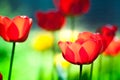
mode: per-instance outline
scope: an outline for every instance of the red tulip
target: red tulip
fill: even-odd
[[[64,15],[57,11],[52,11],[44,12],[38,11],[36,14],[37,24],[38,22],[39,27],[40,27],[46,30],[50,31],[54,31],[58,30],[62,28],[64,23],[65,23],[65,17],[63,16]]]
[[[3,80],[2,74],[0,72],[0,80]]]
[[[88,11],[90,7],[90,0],[53,0],[56,7],[62,12],[66,15],[80,15],[88,12]]]
[[[9,17],[4,16],[0,16],[0,34],[2,38],[6,41],[11,42],[22,42],[26,40],[28,36],[28,34],[30,30],[32,23],[32,19],[26,16],[17,16],[12,19],[7,18]]]
[[[108,48],[107,47],[113,39],[115,35],[117,30],[117,26],[108,24],[106,25],[105,25],[98,29],[97,32],[98,32],[104,37],[105,41],[105,42],[104,45],[105,43],[105,48],[104,49]]]
[[[78,41],[77,39],[76,41],[72,43],[73,42],[61,42],[61,41],[58,43],[60,48],[62,51],[63,57],[68,61],[74,64],[89,64],[91,63],[96,59],[100,52],[102,48],[101,41],[102,41],[101,37],[98,33],[94,33],[94,34],[90,32],[82,32],[84,33],[80,33],[78,37]]]
[[[106,50],[105,50],[103,54],[111,56],[113,56],[117,55],[120,51],[120,40],[115,38],[114,38],[109,45]]]
[[[94,37],[92,33],[84,32],[84,35],[80,34],[78,36],[78,40],[75,41],[80,43],[80,44],[89,39],[97,39],[98,40],[100,44],[98,45],[101,47],[101,51],[99,52],[103,52],[104,50],[105,39],[104,38],[101,34],[97,33],[94,33],[95,36]]]

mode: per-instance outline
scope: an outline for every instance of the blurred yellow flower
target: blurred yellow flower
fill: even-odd
[[[61,30],[59,36],[60,41],[69,41],[73,42],[77,39],[79,32],[75,30],[76,31],[68,30]]]
[[[32,47],[36,50],[41,51],[45,50],[49,48],[53,45],[53,41],[54,39],[52,33],[48,32],[43,32],[38,34],[37,34],[32,42]]]
[[[61,53],[57,54],[54,56],[54,64],[57,65],[61,66],[64,70],[65,69],[69,67],[70,63],[64,59]]]

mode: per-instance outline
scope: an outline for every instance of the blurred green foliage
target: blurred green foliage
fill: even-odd
[[[33,38],[36,34],[37,33],[36,31],[38,30],[32,30],[28,38],[25,42],[21,43],[17,43],[15,51],[15,53],[13,65],[12,79],[10,80],[52,80],[51,77],[53,69],[52,70],[53,64],[53,53],[51,49],[49,49],[45,51],[36,51],[31,47],[31,43]],[[102,61],[101,76],[97,75],[99,74],[98,70],[99,64],[99,56],[96,61],[95,59],[93,73],[93,80],[98,80],[98,77],[101,77],[101,80],[109,80],[109,72],[111,68],[112,72],[112,80],[119,80],[120,78],[120,66],[119,62],[120,58],[120,55],[119,55],[115,57],[109,57],[102,55]],[[4,80],[7,80],[9,65],[11,53],[12,43],[6,42],[2,39],[0,37],[0,46],[1,44],[0,51],[0,71],[3,75]],[[72,63],[70,69],[63,70],[64,72],[64,73],[68,74],[69,71],[70,76],[69,80],[78,80],[79,72],[79,65],[74,65]],[[83,65],[83,76],[82,74],[83,80],[89,80],[90,70],[90,65]],[[55,66],[54,69],[54,74],[55,80],[58,80],[59,78],[59,76],[57,72],[57,68]],[[55,50],[58,52],[59,52],[58,48]],[[56,33],[56,36],[58,36],[58,33]],[[57,46],[57,44],[55,45]],[[63,74],[62,72],[61,74]]]

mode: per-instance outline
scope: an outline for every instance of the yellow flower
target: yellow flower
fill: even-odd
[[[77,38],[79,33],[78,31],[66,30],[62,30],[61,32],[60,30],[59,38],[60,36],[60,41],[70,41],[74,42]]]
[[[54,63],[55,65],[59,65],[64,69],[68,68],[70,64],[70,63],[66,61],[63,57],[61,53],[57,54],[54,56]]]
[[[37,34],[32,43],[32,47],[36,50],[41,51],[45,50],[49,48],[53,45],[53,39],[54,41],[52,33],[48,32],[41,32],[43,33],[39,33],[38,36]]]

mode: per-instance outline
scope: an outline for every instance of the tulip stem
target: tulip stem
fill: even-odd
[[[93,68],[93,63],[91,64],[90,73],[90,80],[92,80]]]
[[[75,39],[73,39],[75,27],[75,17],[73,16],[71,16],[71,40],[73,41]]]
[[[101,76],[102,64],[102,55],[99,56],[99,61],[98,74],[98,80],[101,80]]]
[[[73,30],[74,32],[75,26],[75,17],[73,16],[71,16],[71,30]]]
[[[113,74],[112,76],[113,72],[113,66],[114,62],[113,57],[110,57],[109,64],[109,68],[110,66],[109,71],[109,80],[113,80]],[[111,63],[112,61],[112,65]]]
[[[82,80],[82,69],[83,65],[81,63],[80,68],[80,73],[79,80]]]
[[[67,70],[67,80],[70,80],[70,75],[71,77],[70,72],[71,65],[70,65]]]
[[[55,68],[54,61],[54,57],[56,53],[56,31],[53,32],[54,41],[52,49],[53,53],[52,58],[52,69],[51,80],[56,80],[54,79],[55,75],[54,77],[55,73],[54,75]]]
[[[12,69],[14,56],[15,46],[15,42],[13,42],[12,53],[10,62],[9,73],[8,80],[11,80]]]

